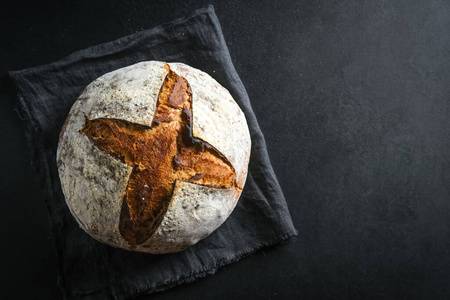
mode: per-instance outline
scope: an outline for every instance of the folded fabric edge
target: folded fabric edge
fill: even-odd
[[[94,296],[97,294],[108,295],[114,297],[113,299],[120,300],[130,299],[142,295],[149,295],[157,292],[161,292],[174,287],[177,286],[193,282],[208,275],[212,275],[224,266],[231,264],[251,255],[252,254],[263,249],[281,245],[287,243],[292,238],[298,235],[298,230],[293,230],[278,237],[268,242],[259,244],[253,248],[249,248],[241,251],[229,259],[223,259],[218,261],[213,265],[207,266],[200,270],[192,272],[192,273],[180,276],[170,281],[164,282],[158,282],[149,287],[133,290],[128,294],[117,297],[116,293],[112,291],[110,286],[106,286],[98,290],[94,290],[75,292],[70,295],[72,297],[79,298],[85,296]]]
[[[52,220],[52,211],[49,202],[50,196],[46,188],[44,187],[45,183],[38,165],[34,162],[40,160],[39,156],[43,153],[41,147],[35,147],[39,143],[32,142],[36,139],[38,139],[42,136],[36,123],[37,123],[30,112],[27,102],[19,86],[20,79],[16,76],[17,74],[10,71],[8,73],[10,81],[15,91],[16,99],[18,103],[14,108],[19,117],[22,121],[27,120],[29,122],[24,122],[23,126],[28,148],[30,150],[32,166],[36,174],[38,175],[36,181],[39,185],[43,196],[44,202],[47,212],[48,221],[51,228],[50,236],[53,236],[54,250],[57,268],[57,286],[65,297],[67,294],[67,290],[62,282],[65,280],[61,277],[62,272],[62,255],[59,254],[59,248],[55,233],[56,231],[56,224]]]
[[[192,282],[203,277],[214,274],[220,268],[238,261],[252,254],[265,248],[269,248],[275,246],[284,244],[288,241],[293,237],[298,235],[298,230],[292,231],[277,237],[277,238],[268,242],[259,244],[254,248],[249,248],[239,252],[232,258],[228,259],[220,260],[214,265],[210,267],[206,267],[205,270],[195,272],[184,277],[180,277],[170,282],[164,283],[158,287],[153,288],[150,293],[160,292],[175,286],[187,283]],[[145,292],[141,292],[140,295],[145,294]],[[131,296],[137,296],[137,294]]]
[[[224,56],[225,62],[224,67],[225,65],[229,72],[225,72],[231,85],[234,89],[243,91],[243,96],[240,101],[244,102],[240,106],[246,117],[249,125],[252,141],[256,138],[259,140],[260,146],[262,148],[267,149],[266,140],[260,128],[259,123],[253,111],[252,105],[245,87],[233,63],[231,55],[224,37],[220,22],[213,10],[213,24],[215,27],[221,45],[224,50]],[[268,152],[264,153],[259,153],[264,155],[260,158],[266,167],[270,175],[274,180],[273,182],[276,189],[282,194],[282,200],[286,206],[286,211],[288,215],[288,222],[290,223],[290,227],[296,230],[294,226],[288,205],[272,165]],[[255,144],[252,142],[252,152]],[[232,90],[229,91],[235,97]],[[252,163],[252,158],[250,158],[250,163]]]
[[[175,25],[186,22],[191,19],[203,14],[210,14],[215,15],[215,11],[213,5],[210,4],[206,6],[195,10],[187,16],[178,18],[155,26],[135,33],[129,34],[119,38],[79,50],[72,53],[58,60],[45,64],[28,68],[17,70],[11,70],[8,72],[10,76],[31,72],[40,72],[54,68],[58,68],[62,65],[69,65],[82,59],[91,59],[96,57],[109,55],[121,50],[122,49],[116,49],[112,53],[107,51],[114,48],[109,46],[122,43],[124,41],[132,40],[142,35],[151,34],[151,32],[156,31],[163,27],[170,25]]]

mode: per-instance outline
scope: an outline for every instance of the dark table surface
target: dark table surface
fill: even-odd
[[[50,63],[75,51],[164,23],[210,3],[214,5],[236,68],[246,87],[267,142],[272,163],[286,197],[299,235],[288,244],[265,250],[219,270],[216,274],[143,299],[450,299],[450,293],[450,97],[450,3],[442,1],[163,1],[3,1],[0,5],[0,173],[1,208],[0,213],[0,297],[4,299],[57,299],[62,297],[56,286],[57,272],[54,247],[45,205],[34,173],[21,122],[14,110],[16,97],[5,72]]]

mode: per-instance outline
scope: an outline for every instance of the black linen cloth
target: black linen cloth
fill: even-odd
[[[234,68],[213,6],[195,11],[192,15],[160,26],[77,52],[59,61],[46,65],[10,73],[18,92],[18,111],[25,124],[26,135],[32,152],[34,165],[45,197],[56,245],[59,270],[59,285],[66,298],[124,299],[141,294],[159,291],[214,273],[219,267],[235,261],[259,249],[285,241],[296,234],[285,200],[270,163],[263,136],[259,127],[246,92]],[[71,107],[84,88],[92,81],[105,73],[145,60],[157,60],[171,62],[182,62],[207,72],[228,89],[246,115],[252,137],[252,150],[247,181],[241,197],[234,211],[221,227],[204,240],[182,252],[173,254],[157,255],[133,252],[114,248],[96,241],[81,230],[67,208],[61,188],[56,165],[56,152],[59,133]]]

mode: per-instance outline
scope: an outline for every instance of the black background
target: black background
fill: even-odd
[[[221,269],[213,276],[141,299],[402,299],[450,299],[450,154],[450,3],[445,1],[126,1],[92,1],[2,1],[0,5],[0,168],[1,172],[0,191],[0,295],[8,299],[57,299],[62,297],[56,286],[57,271],[54,247],[44,202],[33,171],[21,121],[15,112],[15,94],[6,72],[48,63],[81,49],[118,38],[187,15],[193,10],[210,3],[214,5],[235,66],[246,88],[266,139],[273,166],[284,192],[299,236],[285,245],[263,251]]]

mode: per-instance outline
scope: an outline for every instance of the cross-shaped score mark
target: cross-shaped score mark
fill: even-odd
[[[92,120],[86,120],[85,127],[80,131],[87,135],[96,147],[127,164],[133,167],[129,180],[121,211],[119,229],[122,236],[133,247],[144,243],[154,232],[161,222],[168,207],[174,186],[175,180],[179,180],[221,188],[231,188],[240,189],[236,184],[236,174],[230,162],[219,152],[207,143],[192,136],[192,100],[190,87],[185,79],[170,71],[166,78],[159,94],[156,108],[151,127],[136,124],[122,120],[101,118]]]

